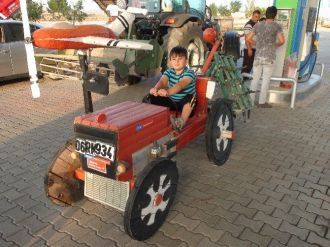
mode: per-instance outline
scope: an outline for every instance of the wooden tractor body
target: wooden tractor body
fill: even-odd
[[[94,112],[76,117],[74,121],[75,140],[69,142],[58,152],[48,170],[45,179],[45,190],[47,195],[54,203],[62,205],[70,205],[84,196],[124,212],[124,224],[127,233],[135,239],[142,240],[151,236],[163,223],[175,196],[178,179],[178,174],[176,163],[172,159],[180,149],[204,132],[207,127],[208,131],[206,138],[207,153],[210,159],[219,165],[223,164],[229,156],[232,140],[230,136],[233,132],[233,121],[230,106],[224,100],[218,100],[215,107],[209,111],[206,95],[209,78],[205,77],[197,77],[197,104],[193,115],[188,120],[183,130],[179,133],[174,131],[170,123],[170,116],[178,113],[172,112],[166,107],[144,103],[128,101]],[[213,147],[222,146],[221,151]],[[227,137],[221,139],[220,135]]]

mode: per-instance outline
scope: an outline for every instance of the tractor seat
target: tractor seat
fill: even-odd
[[[207,113],[208,103],[208,101],[206,97],[207,86],[208,82],[210,79],[210,77],[197,76],[196,81],[196,101],[195,106],[190,116],[190,118],[195,115],[197,114],[198,115]],[[174,105],[174,101],[168,101],[171,102],[167,104],[163,104],[163,106],[169,107],[171,111],[171,114],[175,115],[178,117],[182,113],[176,110]],[[147,94],[147,95],[143,97],[142,102],[145,103],[153,104],[157,105],[161,105],[162,104],[157,104],[158,102],[152,102],[151,98],[152,99],[150,94]]]

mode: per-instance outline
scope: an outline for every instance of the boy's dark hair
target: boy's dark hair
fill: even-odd
[[[266,19],[275,19],[275,18],[277,14],[277,8],[275,6],[271,6],[272,7],[268,7],[266,10]]]
[[[267,18],[263,17],[259,19],[259,22],[265,21],[266,19]]]
[[[261,15],[261,13],[259,9],[257,9],[253,11],[252,15],[257,14]]]
[[[171,58],[172,55],[176,55],[183,56],[187,59],[188,58],[188,54],[187,50],[183,47],[179,46],[175,46],[177,47],[172,48],[170,52],[169,57]]]

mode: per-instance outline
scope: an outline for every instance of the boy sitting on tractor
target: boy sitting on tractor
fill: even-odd
[[[170,61],[169,63],[170,67],[165,71],[160,79],[153,88],[150,89],[150,102],[153,104],[169,107],[173,111],[177,111],[182,112],[180,117],[171,117],[171,124],[176,131],[181,131],[190,115],[191,114],[196,101],[195,74],[192,70],[187,67],[187,59],[188,55],[186,49],[177,45],[171,50],[169,55]]]

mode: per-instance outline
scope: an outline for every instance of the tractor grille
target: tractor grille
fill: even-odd
[[[129,182],[123,182],[111,179],[91,173],[85,171],[85,196],[92,199],[117,209],[121,211],[125,211],[126,204],[129,194]]]

